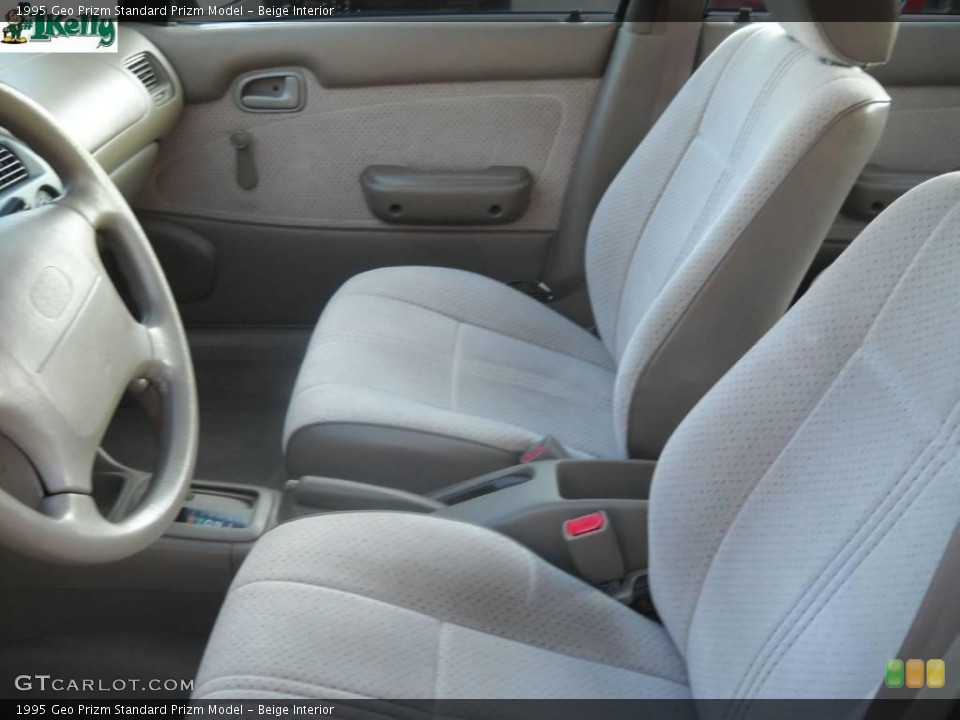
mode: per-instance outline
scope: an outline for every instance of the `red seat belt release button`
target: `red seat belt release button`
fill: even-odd
[[[521,464],[525,464],[533,462],[540,458],[542,456],[546,454],[548,448],[546,442],[541,442],[522,455],[520,459]]]
[[[564,526],[564,532],[567,537],[578,537],[585,534],[602,530],[607,525],[608,521],[606,514],[603,512],[597,512],[586,515],[565,521]]]
[[[550,436],[546,436],[530,447],[520,456],[520,463],[525,464],[537,461],[556,460],[567,459],[569,455],[562,445],[554,438]]]
[[[602,584],[625,577],[625,565],[618,539],[606,512],[599,511],[590,514],[567,520],[563,524],[563,537],[570,554],[570,559],[580,576],[591,583]]]

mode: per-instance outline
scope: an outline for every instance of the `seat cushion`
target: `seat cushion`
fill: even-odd
[[[298,520],[271,531],[257,545],[235,579],[218,620],[196,682],[196,698],[383,698],[689,698],[683,661],[662,628],[595,589],[553,567],[512,540],[487,529],[436,517],[399,513],[346,513]]]
[[[475,274],[442,268],[398,267],[363,273],[345,284],[328,305],[309,346],[293,395],[285,427],[286,456],[291,475],[320,474],[388,485],[422,493],[516,463],[520,454],[541,438],[551,434],[575,455],[619,457],[613,422],[614,364],[599,339],[535,300],[503,284]]]

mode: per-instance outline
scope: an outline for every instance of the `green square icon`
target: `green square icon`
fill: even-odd
[[[891,659],[886,662],[885,671],[885,684],[887,688],[901,688],[904,684],[904,664],[902,660],[896,659]]]

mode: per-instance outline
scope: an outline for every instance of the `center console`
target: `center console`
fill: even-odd
[[[306,477],[286,483],[277,520],[282,522],[309,515],[349,510],[382,510],[426,513],[488,527],[511,537],[565,571],[590,578],[592,567],[608,567],[609,555],[620,557],[614,567],[622,568],[620,578],[647,569],[647,507],[655,462],[638,460],[616,461],[561,459],[519,465],[450,486],[425,497],[393,489],[332,478]],[[602,512],[606,528],[596,527],[597,539],[571,534],[566,531],[568,522]],[[608,538],[599,539],[602,528]]]
[[[53,577],[60,586],[77,588],[110,586],[153,591],[183,591],[223,594],[255,541],[277,524],[306,516],[347,511],[393,511],[423,513],[488,527],[515,539],[556,566],[616,594],[642,576],[648,565],[647,512],[654,462],[563,459],[530,462],[459,483],[427,496],[336,478],[308,477],[288,481],[282,489],[240,484],[195,480],[181,509],[163,537],[137,556],[105,566],[62,568],[54,575],[43,572],[42,564],[13,556],[5,559],[18,585],[37,586]],[[150,474],[129,468],[102,454],[94,474],[99,506],[106,517],[117,521],[137,505],[149,488]]]

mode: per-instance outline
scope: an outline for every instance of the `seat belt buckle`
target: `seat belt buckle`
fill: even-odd
[[[654,621],[663,624],[653,601],[652,594],[650,587],[648,570],[644,569],[630,573],[621,581],[609,582],[606,588],[602,588],[609,595],[618,601],[630,607],[635,611]]]
[[[567,520],[563,524],[563,535],[573,563],[581,577],[594,584],[601,584],[622,578],[625,574],[625,566],[619,543],[607,513],[603,511],[599,511]]]
[[[566,450],[556,439],[551,436],[546,436],[540,440],[526,450],[520,457],[520,464],[525,464],[537,461],[566,459],[570,457],[569,453]]]

